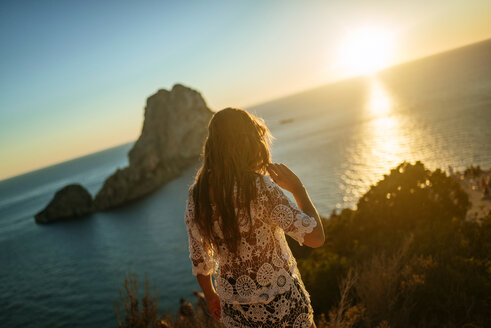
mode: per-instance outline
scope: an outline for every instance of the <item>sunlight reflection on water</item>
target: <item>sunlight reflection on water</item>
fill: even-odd
[[[385,173],[406,159],[411,152],[409,145],[408,135],[403,133],[403,129],[399,121],[400,117],[394,114],[395,100],[391,98],[383,83],[375,77],[371,77],[367,82],[367,92],[365,105],[361,116],[369,118],[361,124],[357,133],[360,141],[355,146],[355,151],[350,151],[349,161],[360,165],[349,165],[341,176],[342,182],[339,187],[344,190],[343,203],[353,205],[362,194]],[[343,207],[341,203],[337,203],[337,208]]]
[[[369,88],[370,92],[366,108],[369,112],[377,115],[374,119],[370,120],[364,127],[362,134],[366,136],[366,140],[367,147],[364,148],[360,158],[366,163],[372,163],[373,166],[384,172],[388,171],[406,158],[410,150],[407,146],[410,142],[404,139],[408,136],[402,133],[402,128],[400,125],[399,118],[392,113],[394,102],[390,97],[383,85],[378,79],[374,78],[370,82]]]
[[[450,165],[459,170],[471,164],[491,162],[490,154],[480,141],[488,135],[484,127],[489,120],[481,106],[475,107],[471,98],[467,103],[456,103],[443,107],[436,93],[403,95],[391,85],[373,75],[360,83],[354,82],[350,91],[343,94],[337,90],[325,89],[322,101],[312,106],[292,102],[281,104],[282,112],[276,111],[269,117],[265,111],[268,125],[276,138],[272,151],[274,161],[283,162],[292,168],[302,179],[320,212],[326,214],[336,208],[355,207],[358,200],[369,188],[403,161],[415,162],[420,159],[428,169],[445,168]],[[281,119],[295,117],[294,122],[287,124],[278,123]],[[480,133],[469,134],[469,126]],[[443,94],[444,99],[449,96]]]
[[[367,109],[374,114],[385,115],[389,113],[392,105],[392,101],[384,87],[377,77],[373,76],[370,80],[370,90],[369,99],[367,102]]]

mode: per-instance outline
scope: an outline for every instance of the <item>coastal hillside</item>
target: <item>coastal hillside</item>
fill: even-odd
[[[369,189],[358,201],[357,209],[344,209],[340,212],[334,212],[324,222],[326,241],[323,247],[315,249],[299,246],[297,242],[289,238],[289,243],[298,262],[301,274],[311,298],[317,324],[319,328],[377,327],[381,328],[438,327],[489,327],[491,323],[489,315],[489,297],[491,291],[491,198],[489,189],[484,186],[478,190],[488,210],[481,216],[470,219],[466,216],[474,205],[462,185],[461,181],[483,180],[490,184],[491,170],[484,171],[478,167],[471,167],[463,172],[455,172],[450,176],[439,169],[432,171],[427,169],[422,162],[411,163],[403,162]],[[152,322],[154,327],[219,327],[218,323],[211,318],[201,296],[197,292],[198,304],[196,309],[189,303],[181,301],[181,309],[174,315],[158,313],[157,298],[148,311],[135,312],[128,304],[138,304],[139,300],[133,291],[137,281],[135,276],[125,282],[125,289],[120,289],[121,303],[116,304],[120,327],[146,327],[145,322]],[[146,289],[147,304],[151,298],[150,290]]]

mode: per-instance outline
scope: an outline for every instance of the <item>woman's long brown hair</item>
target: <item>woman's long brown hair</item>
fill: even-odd
[[[237,214],[241,211],[246,210],[249,225],[251,225],[250,202],[256,197],[256,178],[258,173],[266,173],[266,167],[271,161],[269,148],[272,140],[272,136],[261,118],[255,117],[243,109],[233,108],[226,108],[215,113],[209,122],[208,135],[203,148],[203,163],[196,176],[195,182],[191,187],[195,208],[195,219],[205,244],[217,250],[221,239],[213,231],[212,209],[211,204],[213,203],[222,219],[220,227],[223,234],[223,241],[230,252],[236,253],[239,248],[240,235],[238,218]],[[236,214],[235,208],[239,208]]]

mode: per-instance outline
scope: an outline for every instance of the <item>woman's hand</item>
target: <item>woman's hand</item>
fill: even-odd
[[[325,241],[325,237],[322,222],[317,211],[310,198],[306,189],[298,177],[288,168],[283,164],[276,164],[272,163],[266,168],[270,174],[272,179],[282,188],[292,193],[299,208],[308,215],[315,218],[317,224],[313,231],[304,235],[304,244],[313,248],[321,247]]]
[[[220,320],[221,312],[220,300],[218,294],[214,293],[213,293],[207,297],[205,297],[211,314],[215,319],[219,321]]]
[[[283,164],[272,163],[268,165],[267,169],[270,175],[273,180],[277,184],[282,188],[292,193],[293,194],[297,191],[303,189],[303,185],[299,178],[286,166]]]

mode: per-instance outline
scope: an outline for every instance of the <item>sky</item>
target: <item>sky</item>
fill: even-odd
[[[374,57],[385,58],[381,66],[390,66],[486,39],[491,38],[491,0],[403,1],[286,1],[144,1],[72,1],[7,1],[0,2],[0,180],[138,139],[141,130],[146,98],[160,89],[170,89],[177,82],[200,91],[211,109],[216,110],[229,106],[246,108],[256,104],[362,73],[342,61],[349,56],[345,50],[354,36],[354,52],[365,37],[357,30],[383,31],[384,40]]]

